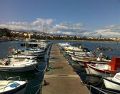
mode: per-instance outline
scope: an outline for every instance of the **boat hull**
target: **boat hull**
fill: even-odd
[[[115,90],[120,92],[120,83],[115,82],[110,79],[106,78],[103,78],[104,83],[106,88],[109,89],[114,90],[115,92]]]
[[[27,83],[24,84],[14,89],[6,91],[0,92],[0,94],[25,94],[26,87]]]
[[[103,77],[107,76],[110,76],[111,74],[103,70],[98,69],[91,66],[87,64],[88,68],[86,68],[87,74],[91,74],[98,75]]]
[[[4,71],[13,72],[22,72],[34,70],[37,68],[37,64],[35,65],[28,66],[20,67],[11,67],[13,66],[9,67],[9,66],[0,67],[0,71]]]

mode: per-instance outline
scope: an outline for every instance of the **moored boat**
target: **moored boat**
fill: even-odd
[[[104,84],[106,88],[111,90],[118,91],[120,92],[120,71],[119,73],[115,73],[117,74],[113,77],[105,77],[103,78]]]
[[[28,54],[26,55],[31,55],[35,56],[44,57],[45,53],[45,50],[38,48],[27,48],[23,49],[19,49],[19,52],[22,54],[26,54],[24,55]]]
[[[107,69],[109,69],[109,66],[105,64],[87,64],[87,66],[86,70],[87,74],[93,74],[101,76],[105,77],[103,76],[108,76],[114,72]]]
[[[27,81],[15,80],[0,80],[0,94],[24,94],[26,89],[27,83]]]
[[[36,60],[32,58],[24,58],[26,57],[22,58],[23,57],[19,58],[21,57],[17,58],[7,58],[3,60],[0,61],[0,71],[4,71],[15,72],[21,72],[28,71],[36,69],[36,68],[38,64],[37,60]]]
[[[98,63],[100,64],[87,64],[88,69],[89,73],[90,74],[94,74],[104,76],[110,75],[110,74],[114,75],[115,73],[120,71],[120,58],[118,57],[113,57],[111,61],[107,63],[103,64]]]

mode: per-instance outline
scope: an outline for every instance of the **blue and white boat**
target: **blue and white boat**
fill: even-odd
[[[23,81],[15,80],[17,81],[11,80],[0,80],[0,94],[24,94],[24,93],[26,89],[27,81]]]

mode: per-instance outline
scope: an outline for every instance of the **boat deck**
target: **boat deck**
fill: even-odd
[[[50,70],[49,71],[45,73],[44,79],[47,84],[48,85],[43,85],[42,90],[42,94],[89,94],[89,90],[87,88],[82,82],[79,76],[74,72],[72,67],[68,64],[68,62],[60,52],[59,47],[56,45],[54,43],[51,49],[49,63]]]

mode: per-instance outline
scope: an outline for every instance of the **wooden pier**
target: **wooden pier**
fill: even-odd
[[[45,73],[44,79],[46,83],[45,84],[47,85],[43,85],[42,90],[42,94],[89,94],[89,90],[87,88],[82,82],[79,76],[74,72],[72,67],[68,64],[68,62],[60,52],[59,47],[56,45],[54,43],[51,49],[49,63],[50,70],[49,71]]]

